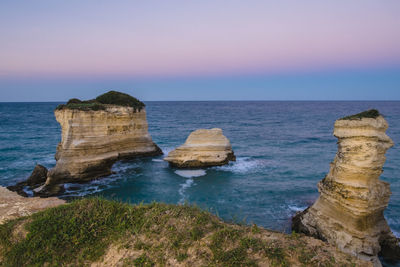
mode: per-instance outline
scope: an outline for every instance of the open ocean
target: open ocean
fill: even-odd
[[[384,114],[389,124],[388,134],[396,144],[387,153],[387,159],[381,179],[391,183],[392,194],[389,205],[385,212],[389,224],[398,237],[400,232],[400,102],[290,102],[282,101],[227,102],[211,101],[209,102],[146,102],[147,117],[151,136],[166,154],[174,148],[182,144],[191,131],[201,128],[222,128],[225,134],[230,140],[238,160],[226,166],[209,168],[202,170],[177,170],[169,167],[167,163],[162,161],[163,156],[115,163],[113,169],[116,173],[108,177],[85,184],[66,184],[67,192],[63,197],[98,195],[135,203],[157,201],[172,203],[194,203],[218,215],[224,219],[239,222],[255,223],[268,228],[281,231],[290,231],[290,218],[297,211],[303,210],[318,197],[317,182],[325,176],[337,150],[336,138],[332,134],[334,121],[339,118],[374,107]],[[0,103],[0,185],[7,186],[27,178],[37,162],[51,169],[55,164],[54,156],[57,144],[60,140],[60,128],[54,117],[53,111],[59,103]]]

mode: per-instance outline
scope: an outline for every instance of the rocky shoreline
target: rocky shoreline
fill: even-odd
[[[318,185],[320,196],[314,204],[293,218],[292,229],[296,232],[314,237],[335,246],[345,253],[376,266],[381,266],[378,255],[390,260],[400,261],[400,240],[393,235],[383,215],[391,194],[389,184],[379,179],[385,159],[385,152],[394,144],[385,132],[389,125],[380,113],[374,109],[337,120],[334,127],[334,134],[338,139],[338,151],[328,174]],[[55,167],[49,171],[41,165],[37,165],[28,180],[7,188],[25,197],[24,188],[29,187],[36,196],[46,197],[58,195],[63,191],[63,183],[69,182],[82,183],[111,174],[111,167],[116,161],[141,156],[156,156],[163,153],[152,140],[148,131],[144,105],[130,106],[88,101],[73,100],[54,111],[62,130],[62,138],[55,156],[57,163]],[[198,129],[191,133],[183,145],[172,151],[164,158],[172,168],[200,168],[223,165],[236,159],[229,140],[224,136],[221,129]],[[36,198],[32,198],[38,207],[48,207],[45,200],[41,202]],[[23,203],[16,206],[25,205],[23,200],[12,197],[5,201]],[[63,204],[49,197],[49,206]],[[37,211],[28,205],[33,212],[14,213],[25,216]],[[135,99],[127,98],[136,105],[141,102]],[[113,96],[125,97],[114,91]]]

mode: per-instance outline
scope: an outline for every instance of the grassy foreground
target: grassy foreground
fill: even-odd
[[[357,260],[318,240],[297,234],[288,235],[263,229],[255,225],[251,226],[228,224],[213,215],[194,206],[184,205],[172,205],[156,203],[144,205],[132,205],[96,198],[79,200],[25,217],[10,221],[0,226],[0,266],[58,266],[65,265],[74,266],[95,264],[99,266],[252,266],[359,266]]]

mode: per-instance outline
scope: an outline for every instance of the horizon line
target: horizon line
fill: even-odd
[[[139,100],[142,102],[399,102],[400,100],[400,99],[382,100],[355,100],[351,99],[347,100],[298,100],[292,99],[294,100]],[[0,101],[1,104],[6,103],[63,103],[67,101]]]

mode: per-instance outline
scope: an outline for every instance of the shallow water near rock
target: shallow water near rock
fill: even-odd
[[[318,195],[316,183],[325,176],[337,150],[336,139],[332,134],[334,121],[344,116],[372,108],[378,109],[385,117],[389,124],[388,135],[393,139],[395,146],[387,151],[387,159],[381,179],[391,183],[392,196],[385,215],[390,226],[398,236],[400,231],[400,102],[237,102],[212,102],[147,102],[146,107],[149,131],[154,141],[167,153],[184,142],[189,133],[196,129],[220,127],[231,141],[237,160],[225,166],[214,167],[201,170],[178,170],[171,167],[159,157],[119,162],[113,166],[113,175],[85,184],[67,184],[64,198],[98,195],[133,203],[160,201],[171,203],[194,203],[217,214],[226,220],[244,221],[280,231],[290,231],[290,218],[294,213],[303,209],[314,202]],[[7,186],[27,178],[37,163],[50,168],[55,165],[54,156],[57,144],[60,140],[60,128],[54,117],[53,110],[60,103],[0,103],[0,185]]]

